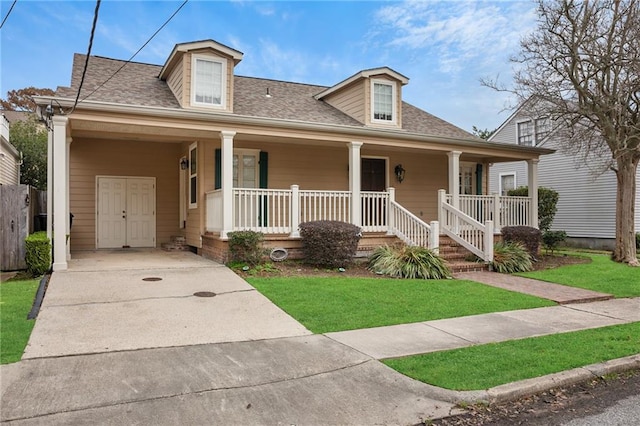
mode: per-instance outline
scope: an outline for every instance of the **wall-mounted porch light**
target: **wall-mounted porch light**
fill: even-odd
[[[183,170],[187,170],[189,166],[189,161],[186,157],[182,157],[180,161],[180,169]]]
[[[396,178],[399,183],[402,183],[405,177],[406,170],[403,168],[401,164],[397,164],[399,165],[396,165],[394,171]]]

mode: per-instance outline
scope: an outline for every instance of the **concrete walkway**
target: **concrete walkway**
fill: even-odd
[[[305,425],[332,424],[415,424],[458,413],[456,401],[498,400],[544,389],[572,379],[586,379],[590,375],[640,365],[640,356],[553,377],[509,384],[488,390],[463,393],[440,389],[405,377],[380,363],[378,359],[410,355],[473,345],[640,321],[640,298],[611,300],[497,313],[319,335],[313,335],[225,267],[191,254],[128,250],[75,255],[68,271],[54,273],[40,314],[22,362],[0,366],[0,422],[19,425],[128,424],[288,424]],[[194,297],[197,292],[215,292],[215,297]]]
[[[551,300],[560,304],[583,303],[606,300],[613,298],[613,295],[584,289],[556,284],[514,275],[483,271],[457,273],[454,278],[469,280],[504,289],[531,295]]]
[[[640,298],[622,299],[502,312],[415,323],[331,333],[326,333],[327,337],[344,344],[376,359],[392,358],[452,349],[480,344],[547,335],[640,321]]]

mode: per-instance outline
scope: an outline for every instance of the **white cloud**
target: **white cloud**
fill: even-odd
[[[403,3],[380,8],[375,15],[380,27],[376,31],[375,37],[384,39],[387,46],[391,48],[423,51],[431,56],[442,73],[455,73],[462,72],[470,66],[484,68],[494,68],[500,62],[505,63],[509,55],[517,51],[519,40],[535,26],[535,10],[532,3],[524,2],[462,2],[456,1],[438,2],[408,1]]]

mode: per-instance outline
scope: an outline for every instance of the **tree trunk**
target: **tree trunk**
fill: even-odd
[[[616,171],[617,179],[616,222],[616,243],[613,255],[614,261],[629,263],[630,266],[639,266],[636,251],[634,226],[635,214],[636,180],[636,173],[638,161],[633,159],[632,155],[624,155],[617,159],[618,170]]]

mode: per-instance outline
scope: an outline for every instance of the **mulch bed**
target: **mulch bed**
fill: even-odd
[[[351,265],[346,267],[344,271],[340,271],[336,268],[329,268],[307,264],[301,261],[289,260],[281,262],[274,262],[252,268],[247,271],[243,271],[240,269],[233,269],[240,275],[244,277],[253,276],[265,277],[282,276],[342,276],[376,278],[383,278],[385,277],[368,270],[366,259],[358,259]],[[541,254],[533,265],[533,270],[539,270],[550,269],[573,264],[590,263],[592,260],[587,257],[570,256],[565,254]]]

